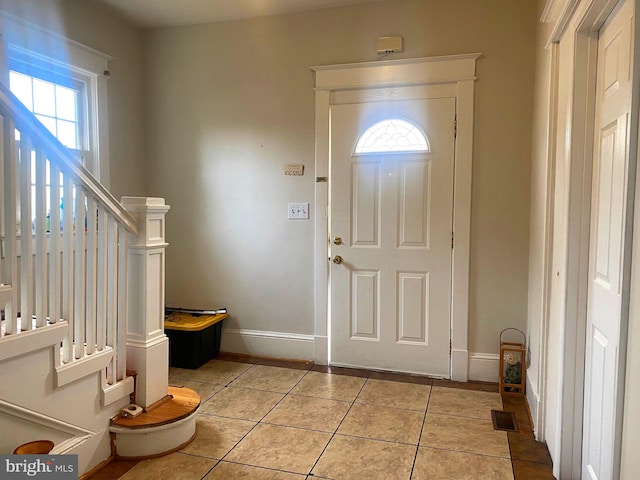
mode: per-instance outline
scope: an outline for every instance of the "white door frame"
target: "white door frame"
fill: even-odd
[[[417,87],[434,85],[456,98],[457,130],[455,150],[454,197],[452,277],[452,327],[451,378],[458,381],[468,381],[468,320],[472,161],[473,149],[473,125],[474,89],[476,61],[482,54],[466,54],[462,55],[395,60],[339,65],[311,67],[315,74],[316,105],[315,109],[316,125],[315,170],[316,174],[315,206],[314,270],[315,274],[314,303],[314,362],[327,365],[330,361],[329,324],[329,267],[328,263],[329,225],[330,108],[335,99],[345,92],[357,90],[376,90],[390,100],[400,87]]]
[[[557,112],[559,69],[558,56],[558,44],[553,44],[548,47],[550,51],[549,88],[549,104],[546,153],[546,167],[547,175],[545,191],[545,214],[543,258],[543,273],[541,307],[541,319],[539,327],[539,342],[537,354],[539,367],[537,372],[538,398],[530,397],[536,393],[527,383],[527,397],[533,417],[535,438],[539,441],[544,441],[545,415],[544,394],[547,375],[546,374],[547,336],[548,332],[553,278],[553,227],[555,202],[554,198],[557,138]],[[528,373],[527,380],[531,379]],[[531,405],[535,402],[535,408]]]
[[[568,150],[571,161],[571,181],[569,187],[568,240],[568,252],[566,270],[566,308],[564,314],[564,363],[550,368],[562,368],[561,442],[559,465],[554,466],[554,471],[559,471],[559,478],[580,478],[581,464],[586,332],[589,253],[592,167],[598,31],[616,6],[619,0],[549,0],[545,11],[561,10],[549,37],[547,47],[559,42],[564,34],[574,35],[575,41],[572,100],[568,123],[570,127]],[[623,314],[620,336],[620,351],[619,402],[623,402],[628,312]],[[628,306],[631,243],[629,230],[625,242],[624,306]],[[638,136],[631,134],[629,148],[630,173],[634,174],[638,148]],[[638,48],[634,48],[633,93],[637,96],[639,76]],[[638,98],[632,98],[631,132],[638,132]],[[626,221],[632,218],[634,188],[630,188],[629,214]],[[545,277],[551,274],[552,265],[548,254],[545,269]],[[548,312],[541,325],[541,333],[546,333],[549,320]],[[540,371],[547,369],[545,357],[540,357]],[[553,229],[552,216],[547,218],[545,229]],[[546,400],[546,385],[542,385],[541,404]],[[547,337],[543,335],[541,351],[546,352]],[[620,432],[618,430],[616,450],[620,454]],[[555,75],[558,64],[553,62],[551,75]],[[547,305],[551,291],[545,290],[545,302]],[[636,23],[638,19],[638,1],[636,7]],[[536,432],[544,431],[537,424]],[[639,36],[634,34],[634,46]],[[621,427],[621,417],[616,422]]]

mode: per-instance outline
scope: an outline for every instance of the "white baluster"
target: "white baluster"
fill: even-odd
[[[31,174],[31,147],[29,139],[22,135],[20,142],[20,183],[19,187],[20,193],[20,240],[21,252],[20,261],[21,271],[20,296],[21,330],[31,330],[33,327],[32,316],[33,297],[32,299],[33,276],[32,239],[32,220],[31,195],[32,191]]]
[[[117,359],[117,380],[123,380],[126,376],[126,347],[127,313],[127,300],[128,290],[127,286],[128,264],[128,234],[124,226],[118,226],[118,237],[119,241],[118,250],[118,283],[117,287],[118,291],[117,295],[118,301],[117,334],[117,343],[116,347]]]
[[[107,344],[117,352],[116,344],[118,337],[118,299],[117,295],[118,289],[118,227],[113,217],[110,214],[107,219]],[[117,381],[116,366],[116,357],[107,368],[107,382],[112,385]]]
[[[107,338],[107,345],[113,347],[117,352],[117,327],[118,311],[117,284],[119,275],[118,270],[118,228],[114,218],[109,214],[107,221],[108,241],[107,258]],[[107,368],[107,383],[112,384],[117,383],[116,360],[116,356]]]
[[[68,334],[63,340],[63,361],[66,363],[73,361],[74,357],[74,341],[73,341],[75,329],[74,324],[74,306],[73,295],[75,282],[74,255],[74,223],[73,214],[74,206],[73,195],[74,187],[70,175],[65,173],[64,175],[63,200],[63,207],[62,211],[63,219],[63,234],[62,291],[62,315],[68,322]]]
[[[57,164],[53,162],[48,162],[50,170],[50,183],[51,187],[50,196],[50,220],[49,249],[49,318],[51,323],[55,323],[62,318],[61,311],[61,286],[60,282],[61,254],[61,245],[60,238],[61,228],[60,205],[61,201],[60,194],[60,170]]]
[[[103,350],[106,344],[107,332],[107,314],[108,292],[108,228],[107,215],[105,209],[99,204],[98,209],[97,267],[96,302],[96,310],[97,348],[99,351]]]
[[[96,262],[97,258],[96,209],[95,201],[92,196],[87,196],[87,215],[85,220],[86,250],[85,307],[85,334],[86,352],[88,356],[94,353],[97,340],[96,321],[96,287],[97,273]]]
[[[45,281],[46,275],[45,270],[47,233],[46,216],[46,166],[45,155],[41,148],[36,147],[35,156],[35,263],[35,305],[36,327],[42,327],[46,325],[46,310]]]
[[[5,308],[5,335],[17,333],[17,322],[18,300],[17,294],[18,280],[17,233],[16,219],[18,190],[17,186],[19,177],[17,152],[15,141],[15,125],[9,117],[3,117],[2,128],[3,145],[2,146],[4,183],[3,183],[4,225],[5,242],[4,249],[5,258],[3,266],[4,270],[2,278],[4,282],[12,285],[11,299]]]
[[[74,206],[75,221],[74,264],[74,277],[75,281],[73,293],[74,315],[74,355],[76,359],[84,357],[85,322],[83,317],[85,313],[85,300],[86,272],[85,268],[86,262],[86,238],[84,230],[86,215],[85,194],[82,188],[76,185],[76,196]]]

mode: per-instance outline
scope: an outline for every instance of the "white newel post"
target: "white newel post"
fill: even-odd
[[[168,244],[165,241],[165,216],[170,207],[164,203],[164,198],[122,197],[122,203],[128,212],[138,221],[138,237],[130,236],[128,255],[128,319],[126,339],[127,349],[127,368],[137,372],[136,403],[146,408],[166,396],[168,391],[168,339],[164,332],[165,266],[165,249]]]

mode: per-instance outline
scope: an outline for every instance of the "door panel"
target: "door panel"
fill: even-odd
[[[398,319],[398,343],[427,345],[428,332],[428,321],[429,273],[398,272],[399,281],[398,302],[399,306]]]
[[[338,105],[331,107],[331,236],[342,238],[341,245],[331,244],[331,256],[339,255],[344,261],[331,267],[331,364],[430,374],[445,377],[450,377],[449,347],[451,316],[451,237],[452,228],[455,98],[439,98],[408,101],[391,101]],[[385,118],[400,118],[416,125],[426,133],[430,152],[354,154],[357,139],[368,127]]]
[[[400,186],[400,198],[399,239],[398,243],[399,247],[407,247],[428,249],[430,200],[430,162],[402,162],[400,166],[401,171]]]
[[[352,274],[353,310],[352,317],[353,323],[350,336],[354,339],[372,339],[379,340],[379,272],[375,271],[354,271]]]
[[[617,421],[620,331],[623,312],[622,297],[626,204],[628,188],[628,138],[631,92],[631,46],[633,19],[633,1],[626,0],[610,17],[600,31],[598,43],[598,70],[596,92],[596,115],[591,216],[591,232],[589,262],[589,285],[587,313],[587,336],[585,370],[585,396],[583,450],[583,477],[595,480],[607,480],[615,477]]]
[[[379,205],[380,176],[381,162],[364,162],[352,165],[352,200],[353,204],[351,229],[353,233],[353,243],[354,247],[379,247],[380,212]]]

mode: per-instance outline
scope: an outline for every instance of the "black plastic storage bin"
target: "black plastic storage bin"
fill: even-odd
[[[208,315],[179,312],[170,312],[165,318],[164,322],[165,332],[169,339],[169,362],[171,367],[194,369],[199,367],[219,354],[222,322],[229,314]]]

